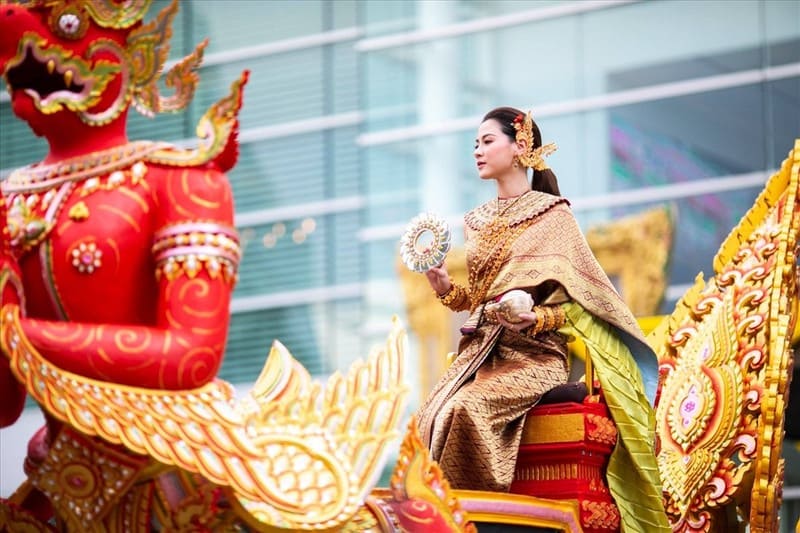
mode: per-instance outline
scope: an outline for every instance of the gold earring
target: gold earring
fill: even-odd
[[[512,165],[515,169],[519,168],[520,164],[519,159],[517,155],[514,155],[512,161]]]

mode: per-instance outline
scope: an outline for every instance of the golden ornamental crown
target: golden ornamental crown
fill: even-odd
[[[93,19],[96,24],[104,28],[125,29],[142,20],[149,8],[153,0],[125,0],[121,2],[115,2],[111,0],[13,0],[9,3],[15,3],[30,9],[35,8],[51,9],[51,20],[57,22],[62,14],[69,13],[77,16],[85,12]]]

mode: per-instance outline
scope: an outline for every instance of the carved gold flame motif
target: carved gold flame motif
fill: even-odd
[[[776,532],[783,473],[781,454],[783,419],[792,359],[791,343],[797,302],[796,271],[796,247],[800,221],[797,192],[800,169],[800,140],[779,172],[773,176],[753,207],[723,243],[715,259],[715,275],[706,285],[701,277],[678,304],[673,315],[649,336],[660,357],[662,386],[657,412],[657,429],[661,446],[658,458],[667,509],[674,531],[722,531],[736,526],[737,512],[753,531]],[[750,501],[749,509],[737,508],[740,501]]]

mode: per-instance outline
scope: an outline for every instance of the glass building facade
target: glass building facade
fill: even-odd
[[[174,27],[170,57],[176,61],[206,37],[210,38],[198,92],[188,112],[149,119],[130,113],[130,138],[192,142],[196,122],[244,68],[251,71],[241,118],[241,157],[231,176],[244,252],[222,377],[235,383],[253,382],[274,339],[280,339],[315,376],[342,369],[383,341],[394,315],[404,315],[403,296],[397,273],[397,242],[405,224],[420,211],[435,211],[453,221],[457,241],[460,214],[494,196],[494,185],[478,180],[471,149],[482,113],[501,104],[532,110],[547,142],[557,142],[560,150],[548,159],[583,228],[667,203],[676,215],[677,225],[664,312],[668,311],[700,270],[708,273],[719,244],[755,199],[767,176],[780,165],[800,133],[800,2],[779,0],[697,1],[352,0],[304,1],[199,0],[182,2]],[[12,116],[7,96],[0,97],[0,173],[40,159],[46,146]],[[153,13],[168,3],[156,0]]]

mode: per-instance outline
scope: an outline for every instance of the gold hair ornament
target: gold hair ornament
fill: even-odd
[[[557,145],[552,142],[534,149],[533,121],[530,111],[525,114],[518,114],[515,118],[512,124],[516,131],[515,139],[517,143],[524,141],[527,148],[526,153],[517,155],[516,160],[526,168],[532,168],[539,171],[549,168],[543,159],[557,150]]]

